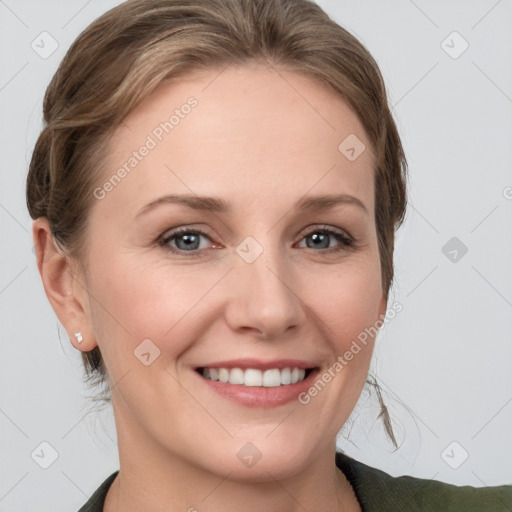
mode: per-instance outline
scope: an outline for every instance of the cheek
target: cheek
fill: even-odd
[[[108,262],[94,273],[94,281],[89,284],[95,300],[91,300],[93,324],[93,328],[104,357],[123,368],[134,363],[134,351],[145,340],[149,339],[160,349],[161,353],[171,360],[179,356],[195,337],[194,332],[201,327],[197,317],[208,302],[212,308],[211,301],[203,300],[208,291],[213,288],[225,272],[211,267],[196,265],[173,265],[151,260],[140,255],[131,255],[127,257],[109,258]]]
[[[359,259],[355,258],[349,263],[340,266],[338,270],[329,269],[316,273],[313,280],[315,286],[308,285],[308,305],[313,309],[324,328],[325,339],[330,339],[338,353],[344,352],[353,341],[364,336],[364,332],[376,323],[379,318],[379,309],[382,299],[382,294],[379,262],[373,257],[362,257]]]

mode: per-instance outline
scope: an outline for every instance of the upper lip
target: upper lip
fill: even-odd
[[[306,370],[316,368],[317,366],[314,362],[296,359],[279,359],[263,361],[265,360],[250,358],[245,358],[243,359],[235,359],[208,363],[196,367],[196,369],[201,368],[237,368],[246,369],[250,368],[263,370],[272,369],[297,368]]]

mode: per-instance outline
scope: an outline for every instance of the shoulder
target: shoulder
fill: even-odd
[[[512,510],[512,485],[506,485],[491,487],[458,486],[438,481],[418,478],[407,476],[394,477],[381,470],[368,466],[352,458],[341,452],[336,452],[336,463],[350,482],[365,512],[384,511],[390,510],[394,512],[405,511],[409,512],[432,511],[445,512],[456,511],[473,512],[471,511],[504,512]]]
[[[78,512],[103,512],[103,507],[107,493],[109,489],[115,478],[120,470],[116,471],[106,478],[91,496],[87,502],[80,508]]]

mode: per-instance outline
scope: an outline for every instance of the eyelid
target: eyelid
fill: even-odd
[[[300,237],[297,243],[301,242],[306,237],[316,232],[324,232],[333,237],[339,237],[337,245],[329,248],[317,250],[313,248],[306,248],[311,251],[325,254],[339,250],[346,250],[355,249],[357,240],[345,230],[340,228],[325,224],[313,224],[303,229],[300,234]],[[180,255],[199,256],[207,249],[196,249],[189,251],[185,251],[177,248],[169,247],[170,240],[179,237],[180,234],[189,233],[194,233],[198,235],[203,236],[212,242],[214,248],[220,247],[213,241],[211,236],[202,228],[197,228],[192,225],[184,225],[166,230],[158,239],[157,241],[160,246],[172,253]]]
[[[347,238],[348,239],[355,240],[346,230],[333,226],[326,224],[314,224],[307,227],[301,232],[301,236],[304,236],[313,232],[320,231],[327,231],[334,232]]]
[[[157,240],[158,243],[163,246],[166,246],[168,241],[182,234],[188,233],[192,233],[200,235],[205,237],[209,239],[213,243],[212,237],[203,229],[189,226],[182,226],[180,227],[172,228],[165,231]],[[175,249],[176,251],[180,251],[179,249]],[[193,251],[190,251],[192,255]],[[194,251],[196,252],[199,250]]]
[[[339,243],[336,246],[316,251],[314,248],[308,248],[310,251],[327,254],[343,250],[346,251],[358,249],[358,242],[348,231],[329,225],[323,225],[313,225],[306,229],[301,235],[299,242],[300,242],[306,237],[314,233],[319,232],[326,233],[332,237],[336,238]]]

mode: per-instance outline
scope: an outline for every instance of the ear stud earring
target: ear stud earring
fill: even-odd
[[[75,338],[76,338],[78,343],[81,343],[83,339],[82,334],[81,332],[78,332],[74,334]]]

